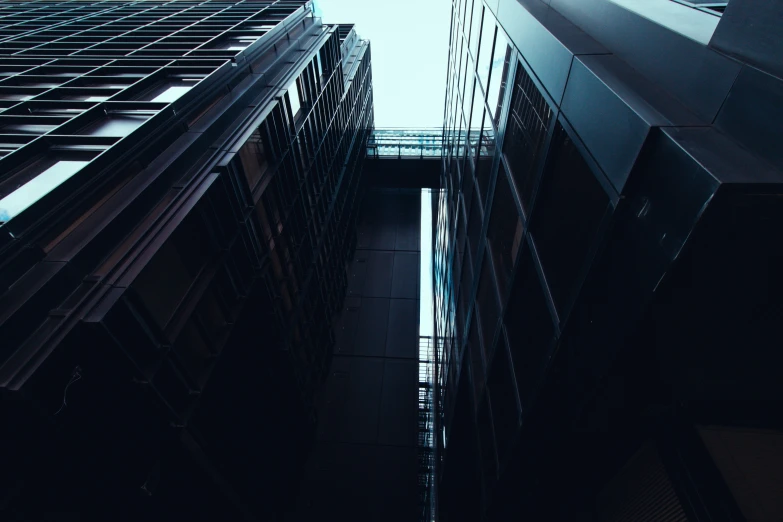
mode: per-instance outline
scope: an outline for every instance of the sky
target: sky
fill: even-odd
[[[323,18],[324,23],[353,23],[359,36],[371,42],[375,121],[375,128],[398,127],[414,128],[421,127],[441,127],[443,122],[449,35],[450,11],[450,0],[315,0],[315,14]]]

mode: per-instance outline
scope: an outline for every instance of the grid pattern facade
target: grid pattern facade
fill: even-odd
[[[314,392],[325,376],[333,343],[330,318],[340,308],[346,285],[345,265],[355,244],[355,223],[367,140],[373,124],[370,48],[349,26],[323,26],[312,16],[310,2],[250,2],[4,2],[0,8],[3,27],[2,134],[3,150],[0,204],[3,208],[0,329],[5,337],[0,359],[3,392],[15,406],[3,409],[4,422],[24,426],[1,441],[8,452],[10,493],[0,505],[11,518],[28,519],[56,512],[101,517],[190,516],[203,519],[277,516],[290,503],[315,425]]]
[[[98,57],[169,58],[180,57],[230,59],[249,47],[305,2],[265,0],[238,2],[212,1],[138,1],[52,2],[7,0],[0,4],[0,25],[3,54],[10,57],[24,58],[37,57]]]
[[[448,382],[459,374],[466,302],[472,294],[474,260],[478,253],[478,238],[483,217],[483,201],[486,197],[492,169],[496,167],[497,135],[506,88],[506,79],[511,50],[502,29],[498,30],[496,21],[489,10],[480,2],[461,1],[453,4],[444,124],[443,169],[447,174],[441,181],[442,192],[437,203],[434,262],[436,286],[443,285],[435,291],[436,328],[438,337],[445,339],[438,378],[441,383]],[[449,402],[444,394],[441,407],[448,411]],[[441,391],[448,395],[450,387],[442,386]],[[469,246],[466,239],[469,235],[472,242]],[[462,307],[455,306],[457,302],[464,303]]]
[[[506,446],[500,426],[521,415],[512,373],[510,389],[500,389],[510,381],[505,374],[512,366],[502,359],[507,356],[501,316],[507,305],[511,275],[526,235],[526,219],[520,202],[525,181],[534,180],[551,119],[551,112],[524,69],[516,66],[519,56],[490,10],[479,0],[472,2],[468,0],[453,3],[444,132],[442,190],[436,201],[437,215],[434,234],[435,320],[437,337],[443,340],[438,369],[441,420],[443,424],[445,449],[443,475],[451,475],[459,464],[456,459],[469,461],[474,458],[481,464],[479,474],[485,479],[477,485],[483,490],[497,473],[499,444]],[[460,381],[469,380],[470,403],[479,424],[480,457],[458,446],[451,450],[449,441],[452,426],[462,421],[454,418],[457,395],[464,392]],[[493,357],[499,361],[488,376]],[[506,178],[506,172],[513,172],[517,179]]]

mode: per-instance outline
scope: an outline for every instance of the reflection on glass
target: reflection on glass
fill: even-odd
[[[470,50],[473,57],[477,56],[479,36],[480,36],[479,32],[480,28],[482,13],[482,3],[480,0],[476,0],[473,10],[470,28]]]
[[[478,74],[482,89],[486,91],[488,83],[489,73],[489,69],[491,64],[492,48],[495,32],[495,24],[492,16],[485,16],[483,23],[480,50],[479,48],[478,69]]]
[[[240,160],[250,189],[253,190],[261,178],[268,168],[268,163],[260,133],[257,128],[239,152]]]
[[[9,100],[15,100],[26,101],[32,98],[34,95],[26,95],[22,93],[0,93],[0,99]]]
[[[236,51],[238,52],[244,50],[257,40],[260,37],[254,36],[241,36],[237,38],[231,38],[227,41],[219,42],[215,48],[220,49],[231,51]]]
[[[149,101],[155,102],[166,103],[171,103],[179,98],[192,88],[189,86],[171,86]]]
[[[57,162],[37,176],[0,200],[0,224],[4,224],[50,192],[72,176],[87,164],[87,161],[69,161],[65,160]]]
[[[78,133],[80,134],[94,136],[119,137],[123,137],[128,135],[143,124],[151,116],[148,114],[116,114],[104,118],[90,125]]]
[[[523,235],[523,225],[512,194],[512,190],[505,169],[501,168],[498,172],[488,231],[488,245],[492,251],[492,258],[495,265],[495,270],[501,291],[501,300],[505,301],[508,287]]]
[[[3,126],[3,131],[10,134],[35,134],[42,135],[56,128],[58,125],[30,124],[21,123],[17,124],[10,124]]]
[[[502,103],[501,94],[501,86],[506,83],[507,66],[510,49],[505,34],[502,30],[498,29],[496,39],[491,67],[490,83],[488,93],[488,101],[489,107],[493,112],[493,118],[497,125],[499,120]]]
[[[467,67],[468,56],[467,45],[465,45],[465,39],[460,36],[459,49],[460,47],[459,56],[459,68],[457,71],[457,88],[459,89],[465,82],[465,71]]]
[[[522,203],[523,210],[528,211],[533,195],[536,179],[536,164],[545,142],[548,127],[552,117],[552,112],[542,95],[520,62],[517,66],[503,147],[503,152],[505,156]]]
[[[482,125],[482,118],[484,110],[484,100],[480,89],[479,89],[477,85],[474,91],[472,111],[471,114],[470,126],[471,130],[480,130]]]
[[[491,126],[491,124],[488,129],[482,132],[480,143],[476,152],[477,157],[476,168],[476,176],[482,196],[487,195],[489,182],[491,175],[491,171],[495,149],[495,142]],[[486,122],[490,118],[485,118]]]
[[[473,89],[473,78],[472,74],[471,74],[462,93],[463,94],[462,107],[462,112],[464,116],[469,123],[470,120],[472,103]]]
[[[289,87],[288,91],[291,108],[293,117],[295,118],[301,107],[300,98],[298,88],[295,79]]]

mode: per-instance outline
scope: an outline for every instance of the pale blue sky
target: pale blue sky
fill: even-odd
[[[371,40],[375,117],[375,127],[441,127],[443,122],[450,15],[450,0],[315,0],[316,16],[322,16],[324,23],[353,23],[359,36]]]

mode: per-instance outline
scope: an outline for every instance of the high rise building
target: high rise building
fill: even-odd
[[[439,520],[657,520],[774,520],[783,516],[779,500],[783,439],[777,405],[782,398],[780,280],[783,161],[778,141],[783,129],[781,6],[740,0],[721,2],[582,0],[453,0],[445,112],[443,167],[435,227],[435,316],[438,347],[438,470]]]
[[[375,129],[370,45],[349,25],[324,25],[311,0],[0,0],[0,520],[375,521],[763,521],[783,519],[783,423],[780,419],[783,246],[777,236],[783,222],[783,64],[783,6],[748,0],[453,0],[442,129]]]
[[[315,428],[315,391],[326,377],[334,342],[330,320],[342,307],[347,285],[346,264],[356,243],[355,227],[367,138],[374,123],[369,41],[359,39],[351,26],[324,25],[314,14],[311,1],[128,1],[0,1],[0,425],[0,517],[6,520],[274,520],[295,501],[296,487]]]

